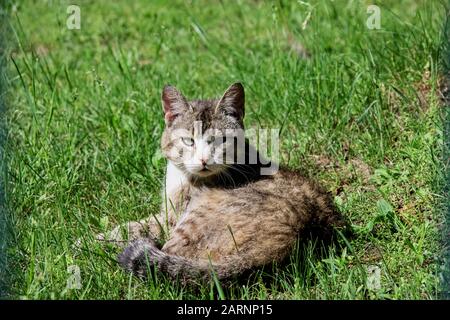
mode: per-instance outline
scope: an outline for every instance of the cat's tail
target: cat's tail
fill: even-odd
[[[120,254],[118,259],[121,266],[125,269],[140,277],[146,277],[150,269],[154,266],[159,270],[168,274],[172,277],[181,279],[183,281],[194,281],[211,280],[214,276],[219,280],[224,280],[229,279],[241,273],[250,267],[245,263],[246,259],[238,255],[234,256],[230,256],[228,260],[218,264],[212,263],[208,260],[194,260],[179,256],[168,254],[160,250],[152,240],[143,238],[134,241]]]

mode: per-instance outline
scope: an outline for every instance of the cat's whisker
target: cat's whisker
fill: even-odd
[[[236,185],[235,181],[230,173],[229,173],[225,170],[220,173],[220,174],[227,178],[232,182],[234,187],[236,187]]]
[[[246,173],[253,173],[250,171],[248,171],[240,169],[233,165],[231,165],[227,168],[230,169],[235,170],[238,174],[242,175],[246,180],[246,182],[250,182],[250,179]]]

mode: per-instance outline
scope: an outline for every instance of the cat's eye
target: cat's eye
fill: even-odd
[[[209,138],[208,136],[207,143],[209,144],[214,142],[215,140],[215,136],[210,136]]]
[[[194,144],[194,140],[191,138],[187,137],[183,137],[182,140],[183,143],[187,146],[193,146]]]

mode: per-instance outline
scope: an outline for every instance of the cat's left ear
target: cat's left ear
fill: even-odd
[[[170,85],[166,85],[163,89],[162,96],[161,96],[163,108],[166,124],[170,124],[176,117],[190,109],[190,107],[185,97],[174,87]]]
[[[234,83],[227,89],[222,97],[216,107],[216,112],[222,112],[226,114],[234,117],[239,120],[242,120],[245,114],[245,109],[244,111],[245,103],[245,97],[244,88],[241,83]]]

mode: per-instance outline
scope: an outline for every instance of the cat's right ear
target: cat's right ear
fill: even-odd
[[[220,100],[216,107],[216,112],[222,112],[228,115],[234,116],[237,120],[242,121],[245,113],[245,97],[244,88],[241,83],[234,83],[228,88]]]
[[[189,109],[189,105],[185,97],[174,87],[170,85],[166,85],[163,89],[162,94],[162,102],[165,119],[166,124],[170,124],[176,117],[185,112]]]

